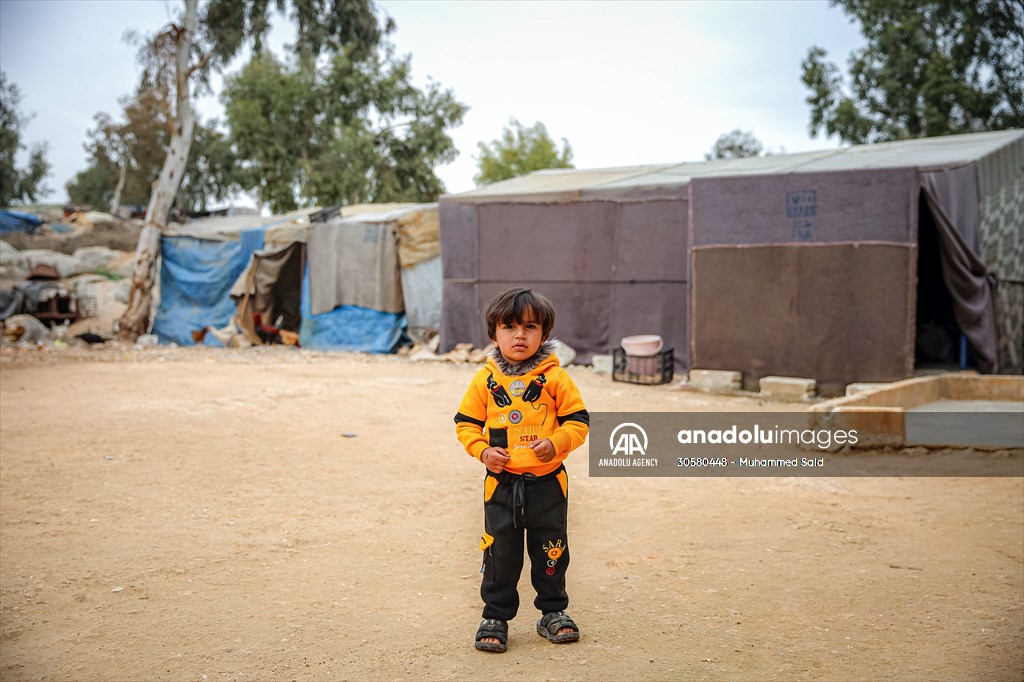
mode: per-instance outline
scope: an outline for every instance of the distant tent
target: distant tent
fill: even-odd
[[[889,381],[904,378],[930,362],[975,366],[983,372],[1024,372],[1024,132],[1015,130],[888,143],[789,155],[595,171],[565,170],[541,171],[462,194],[442,197],[440,204],[445,306],[441,326],[441,351],[461,341],[484,342],[480,313],[493,293],[512,285],[531,285],[553,298],[558,313],[555,334],[575,348],[584,362],[596,353],[608,353],[627,334],[662,334],[681,368],[742,370],[747,388],[768,374],[815,377],[823,394],[855,381]]]
[[[436,333],[440,322],[441,294],[437,204],[384,206],[376,211],[345,215],[312,227],[309,236],[309,265],[303,303],[305,314],[303,328],[309,347],[358,348],[369,344],[384,351],[384,343],[390,343],[389,351],[398,343],[398,333],[408,326],[415,334]],[[368,333],[386,319],[391,319],[391,333],[381,329]]]
[[[21,232],[34,233],[40,229],[42,221],[39,217],[33,214],[12,210],[0,210],[0,234],[8,232]]]
[[[161,278],[163,292],[154,331],[164,340],[191,345],[196,330],[232,328],[252,343],[262,343],[286,331],[296,335],[303,347],[328,350],[354,350],[383,353],[394,351],[412,318],[436,330],[440,315],[440,270],[436,204],[344,206],[341,215],[326,222],[311,221],[319,211],[312,209],[270,219],[249,216],[201,221],[184,226],[164,238],[171,266]],[[386,301],[364,293],[387,288],[392,295]],[[334,251],[350,246],[361,246],[360,257]],[[203,342],[216,345],[224,335],[208,334]],[[323,293],[330,288],[343,296],[332,297]],[[423,298],[433,288],[438,296]]]
[[[308,215],[316,210],[306,210],[287,215],[270,217],[246,216],[200,220],[170,227],[161,238],[161,261],[159,283],[159,302],[152,331],[163,341],[186,345],[194,345],[193,331],[223,328],[230,323],[235,312],[235,305],[230,296],[233,285],[247,266],[252,255],[263,247],[268,233],[283,232],[286,240],[302,234],[308,225]],[[214,335],[207,335],[203,342],[208,345],[221,345]]]

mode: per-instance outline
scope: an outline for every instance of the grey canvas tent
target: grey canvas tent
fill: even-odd
[[[1024,133],[1015,130],[923,139],[769,157],[591,171],[563,170],[542,171],[462,194],[442,197],[440,207],[444,294],[441,328],[442,351],[461,341],[486,342],[479,316],[494,292],[513,285],[533,286],[553,299],[558,311],[556,334],[578,351],[581,362],[615,347],[624,335],[659,333],[674,350],[678,367],[741,370],[748,388],[768,374],[815,377],[822,392],[835,392],[853,381],[889,381],[904,378],[928,362],[966,364],[987,372],[1021,373],[1024,364]]]

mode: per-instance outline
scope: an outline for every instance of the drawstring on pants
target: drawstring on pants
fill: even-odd
[[[510,485],[512,490],[513,528],[520,528],[526,509],[526,487],[536,481],[554,477],[564,470],[564,466],[559,466],[556,470],[540,476],[528,472],[521,474],[516,474],[506,471],[496,474],[490,472],[486,475],[496,478],[502,484]]]
[[[533,481],[539,477],[531,473],[525,473],[520,475],[516,476],[513,486],[513,528],[519,528],[518,524],[525,514],[526,502],[525,482],[528,480]]]

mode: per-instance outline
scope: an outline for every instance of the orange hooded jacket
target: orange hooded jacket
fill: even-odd
[[[475,374],[455,416],[457,436],[468,453],[479,460],[487,447],[504,447],[511,458],[505,469],[514,474],[530,473],[541,476],[557,469],[571,451],[583,444],[589,430],[589,415],[577,388],[552,351],[554,345],[549,341],[530,359],[516,365],[510,365],[496,348],[488,358],[486,365]],[[530,446],[533,442],[544,438],[551,440],[556,454],[548,463],[540,462]]]

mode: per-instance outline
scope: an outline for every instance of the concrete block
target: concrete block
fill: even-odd
[[[689,372],[689,384],[696,388],[712,392],[728,392],[741,390],[742,373],[738,371],[692,369]]]
[[[890,385],[887,383],[870,383],[865,382],[861,383],[852,383],[846,386],[845,395],[848,397],[862,394],[883,387]]]
[[[812,399],[815,393],[816,383],[814,379],[791,377],[768,376],[760,379],[760,393],[771,399],[782,401],[798,402]]]
[[[555,340],[555,346],[554,353],[558,359],[561,366],[566,367],[572,364],[577,354],[576,350],[559,340]]]
[[[956,400],[985,400],[1018,401],[1024,400],[1024,377],[1018,376],[980,375],[965,373],[944,376],[944,390],[941,398]]]
[[[887,445],[894,446],[902,445],[905,440],[906,413],[902,408],[852,407],[839,407],[833,410],[830,416],[830,428],[858,432],[858,445],[862,447]]]
[[[596,354],[592,356],[592,365],[595,372],[602,374],[611,375],[613,367],[613,355],[598,355]]]

